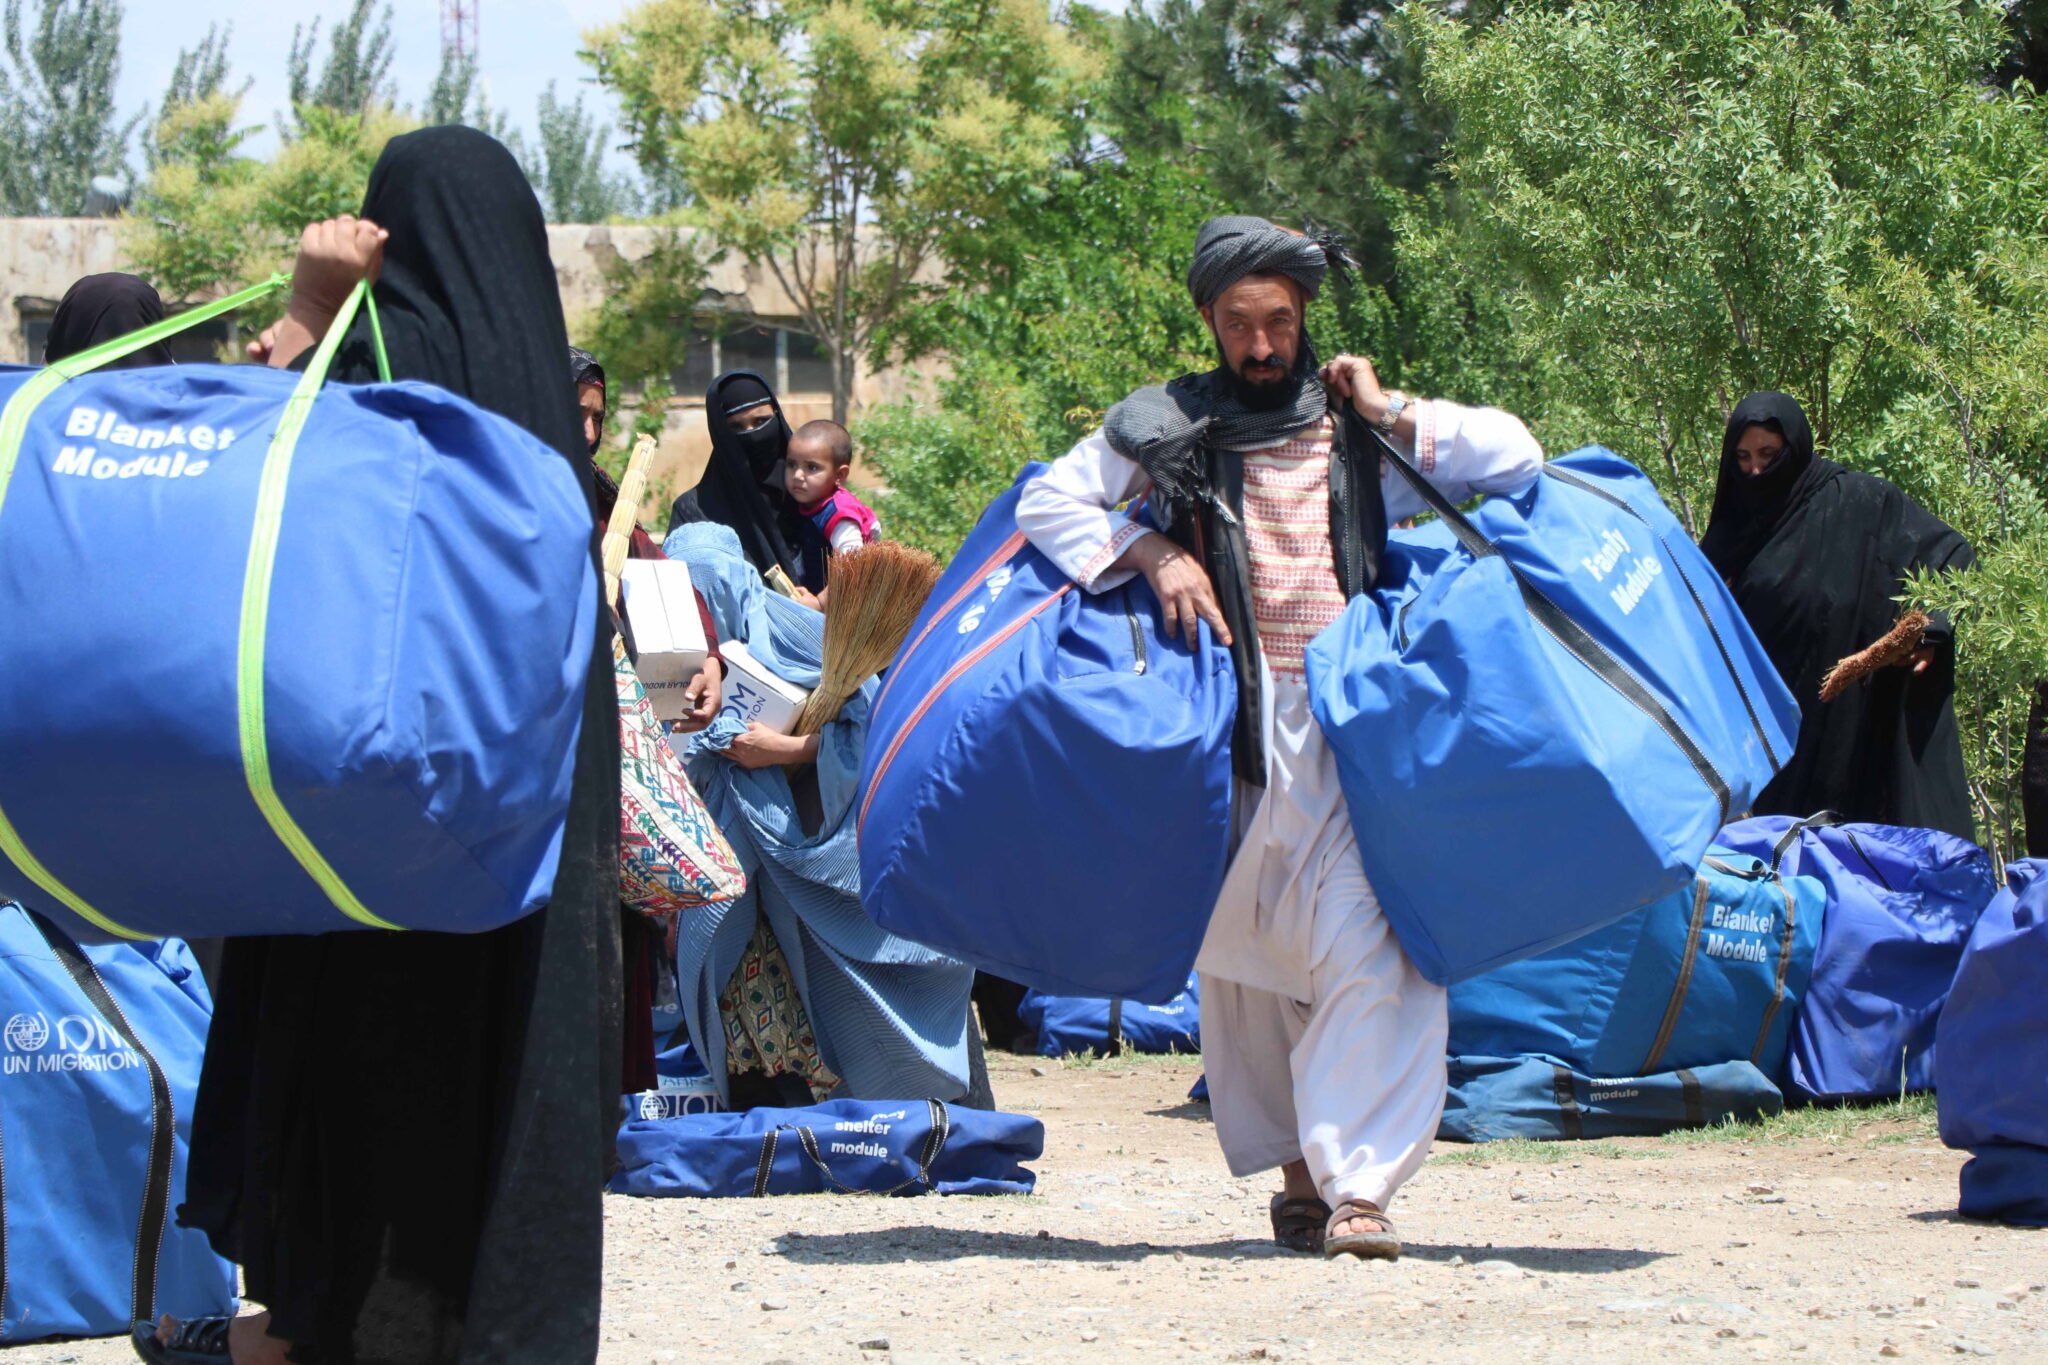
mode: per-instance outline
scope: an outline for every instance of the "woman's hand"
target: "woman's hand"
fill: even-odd
[[[1913,675],[1922,675],[1934,664],[1938,651],[1935,647],[1924,646],[1915,650],[1900,662],[1900,666],[1909,666]]]
[[[345,215],[306,226],[294,268],[286,315],[247,346],[251,359],[276,367],[286,367],[323,338],[358,282],[377,277],[388,232],[369,220]]]
[[[1135,570],[1143,574],[1161,603],[1167,632],[1182,634],[1191,650],[1198,646],[1198,621],[1208,621],[1217,640],[1227,648],[1234,643],[1206,572],[1184,550],[1160,533],[1150,532],[1135,540],[1112,567]]]
[[[818,736],[800,738],[780,734],[757,722],[751,722],[745,732],[736,738],[724,752],[727,757],[744,768],[755,770],[775,766],[795,766],[815,760],[818,750]]]
[[[686,715],[669,723],[672,732],[686,734],[699,732],[708,727],[719,711],[722,699],[722,662],[714,657],[708,657],[703,666],[686,687],[684,698],[689,707]]]

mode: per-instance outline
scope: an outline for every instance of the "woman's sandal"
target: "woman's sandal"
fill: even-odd
[[[227,1365],[231,1360],[229,1345],[229,1327],[233,1319],[228,1316],[207,1316],[180,1321],[172,1330],[167,1340],[159,1340],[157,1323],[138,1322],[132,1327],[131,1342],[139,1356],[153,1365]]]
[[[1402,1249],[1392,1221],[1387,1214],[1370,1201],[1353,1199],[1343,1201],[1331,1213],[1325,1226],[1323,1250],[1326,1257],[1350,1255],[1365,1259],[1397,1260]],[[1333,1230],[1340,1223],[1364,1221],[1370,1225],[1368,1230],[1338,1234]]]
[[[1322,1252],[1327,1221],[1330,1216],[1330,1207],[1319,1198],[1291,1199],[1282,1193],[1273,1196],[1269,1207],[1275,1243],[1285,1249],[1308,1253]]]

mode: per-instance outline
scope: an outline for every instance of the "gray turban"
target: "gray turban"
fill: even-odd
[[[1278,272],[1298,282],[1309,299],[1316,297],[1329,262],[1323,241],[1279,228],[1267,220],[1256,216],[1234,215],[1211,218],[1199,230],[1187,279],[1189,291],[1198,306],[1209,306],[1217,296],[1249,274]]]

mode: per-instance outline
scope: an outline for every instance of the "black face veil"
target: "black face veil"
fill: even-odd
[[[84,276],[68,289],[53,315],[45,348],[44,363],[60,361],[164,319],[167,313],[156,289],[133,274],[107,273]],[[105,366],[113,370],[174,364],[167,345],[158,341]]]
[[[688,521],[711,521],[734,529],[749,562],[762,573],[779,566],[794,579],[802,578],[801,550],[804,521],[783,486],[784,462],[791,429],[771,388],[761,374],[740,369],[717,377],[706,393],[705,415],[713,449],[699,486],[677,499],[671,515],[671,528]],[[737,431],[732,420],[739,413],[765,404],[771,408],[770,420],[748,432]]]

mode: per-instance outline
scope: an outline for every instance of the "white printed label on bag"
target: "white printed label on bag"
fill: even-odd
[[[54,473],[104,481],[142,477],[171,479],[202,476],[212,464],[208,456],[229,449],[238,437],[234,429],[203,424],[131,424],[114,412],[81,405],[70,410],[62,429],[69,441],[61,446],[51,468]]]

